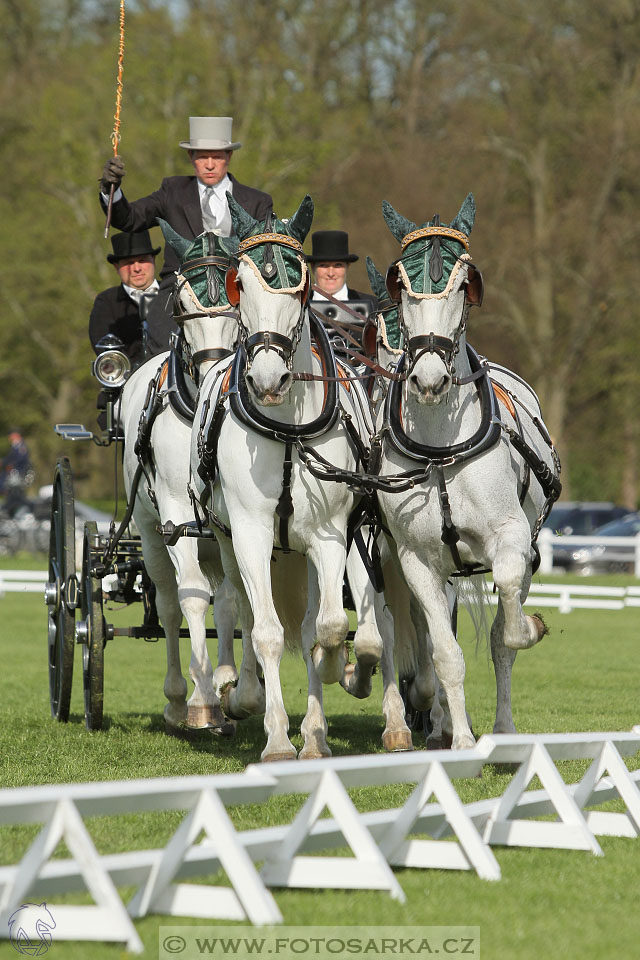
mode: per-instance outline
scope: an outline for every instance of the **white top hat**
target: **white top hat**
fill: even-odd
[[[179,146],[186,149],[195,150],[234,150],[241,147],[241,142],[232,142],[232,117],[189,117],[189,124],[190,136],[188,141],[180,142]]]

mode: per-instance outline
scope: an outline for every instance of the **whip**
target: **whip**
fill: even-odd
[[[120,139],[120,120],[122,97],[123,84],[122,79],[124,55],[124,35],[125,5],[124,0],[120,0],[119,29],[119,40],[116,97],[114,120],[114,127],[111,135],[114,157],[118,152],[118,146]],[[113,198],[115,190],[115,186],[113,183],[111,186],[107,210],[104,236],[105,240],[108,236],[111,218]]]

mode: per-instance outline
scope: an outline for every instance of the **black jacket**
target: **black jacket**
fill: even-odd
[[[140,316],[138,306],[127,294],[123,286],[119,285],[105,290],[96,297],[91,311],[89,323],[89,335],[94,351],[98,341],[107,334],[115,334],[123,343],[125,352],[131,361],[133,368],[143,361],[142,322]]]
[[[124,195],[112,207],[111,223],[117,229],[129,232],[136,232],[156,226],[158,217],[167,221],[174,230],[184,238],[191,240],[203,233],[204,229],[196,176],[175,176],[164,179],[159,189],[148,196],[129,202]],[[263,221],[274,206],[269,194],[241,184],[229,173],[232,184],[231,192],[235,200],[257,220]],[[178,259],[170,244],[165,244],[164,264],[160,273],[160,283],[162,287],[173,285],[173,275],[179,265]],[[100,194],[101,205],[107,209]]]

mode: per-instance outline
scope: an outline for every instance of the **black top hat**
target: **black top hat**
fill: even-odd
[[[308,262],[336,261],[351,262],[358,260],[358,256],[348,252],[348,235],[345,231],[333,230],[317,231],[312,234],[312,253],[306,257]]]
[[[133,256],[152,255],[156,256],[160,252],[161,247],[153,248],[148,229],[135,233],[129,233],[123,232],[113,235],[111,239],[113,250],[113,254],[107,254],[107,260],[111,263],[116,263],[122,259]]]

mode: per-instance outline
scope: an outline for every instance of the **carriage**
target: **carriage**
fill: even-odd
[[[72,687],[75,646],[82,646],[82,672],[85,724],[89,730],[101,730],[103,721],[104,651],[108,642],[119,637],[139,638],[151,643],[164,637],[155,602],[155,587],[146,570],[140,537],[131,524],[133,499],[129,498],[123,519],[118,526],[112,521],[109,531],[100,531],[95,520],[85,520],[80,553],[77,531],[72,468],[68,456],[58,458],[54,471],[49,542],[48,581],[45,587],[45,600],[48,610],[48,661],[51,715],[60,722],[68,722]],[[124,442],[117,415],[117,405],[122,386],[130,370],[129,362],[115,338],[107,337],[102,343],[102,351],[93,365],[93,371],[106,397],[106,425],[100,437],[79,424],[59,424],[55,426],[56,434],[69,441],[90,441],[104,447]],[[141,604],[142,623],[134,626],[114,626],[105,615],[106,603],[126,605]],[[215,628],[207,628],[206,638],[218,637]],[[180,628],[180,637],[189,637],[188,629]]]

